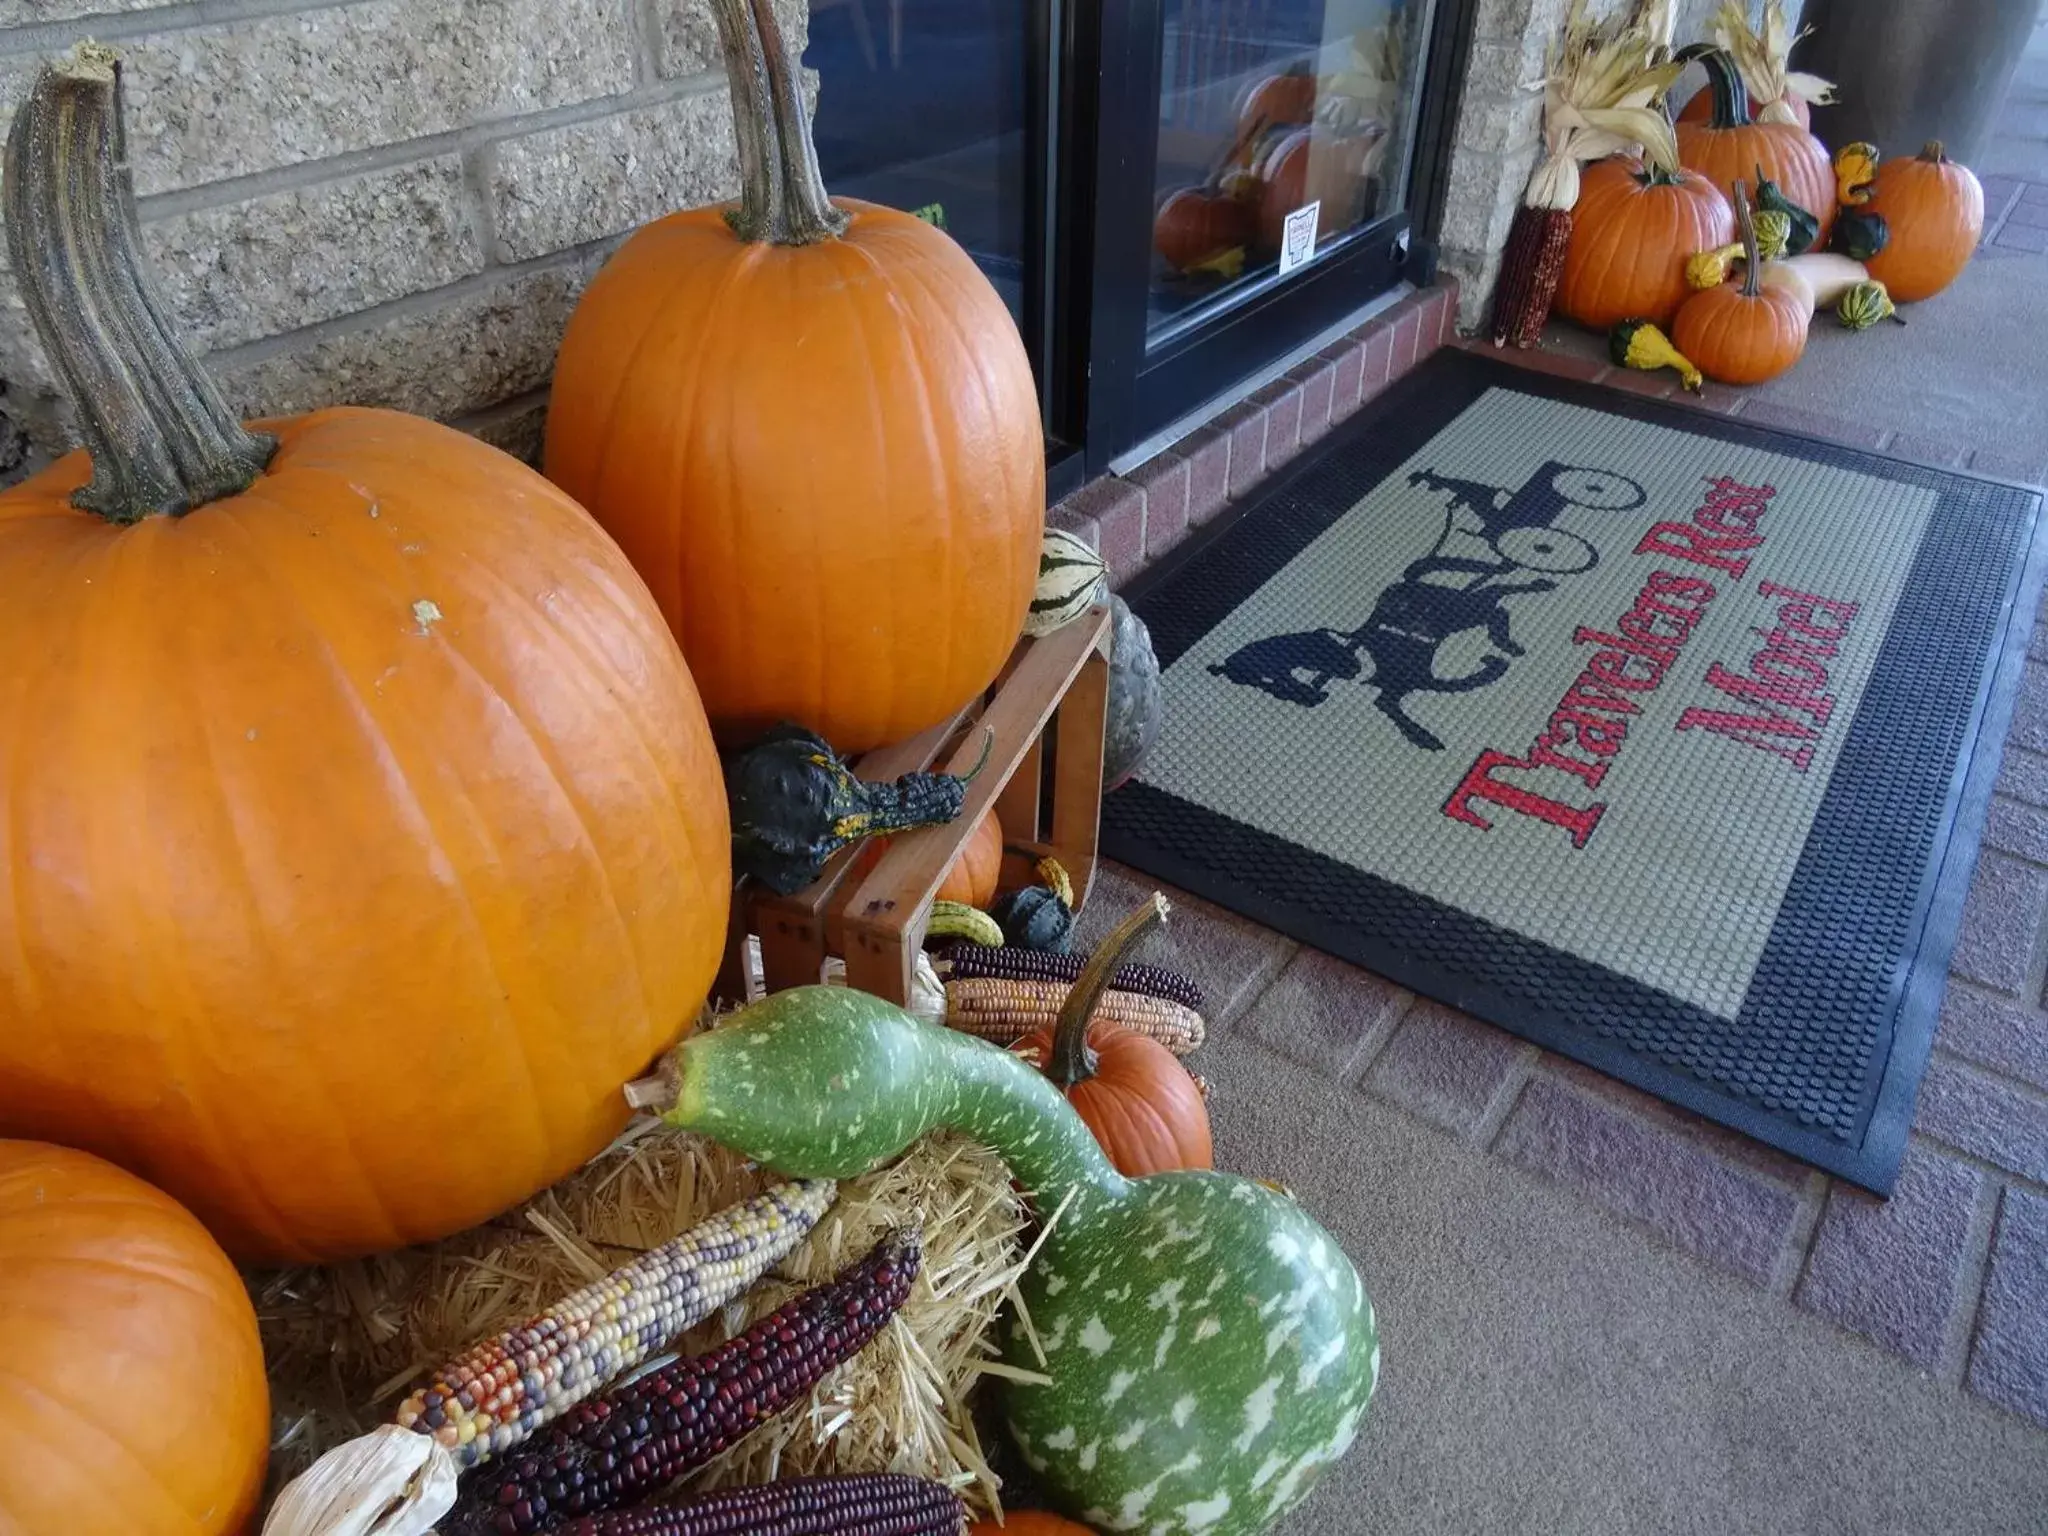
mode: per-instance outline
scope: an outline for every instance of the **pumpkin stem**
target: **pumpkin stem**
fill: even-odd
[[[276,450],[275,438],[247,431],[179,340],[143,255],[123,122],[120,65],[112,49],[86,41],[64,61],[41,70],[7,137],[0,201],[12,263],[37,334],[77,408],[79,430],[92,461],[92,480],[73,495],[74,504],[119,525],[153,515],[177,515],[249,488]]]
[[[806,246],[839,236],[847,225],[849,215],[832,204],[825,189],[791,54],[783,39],[770,0],[712,0],[732,101],[742,185],[741,203],[724,214],[730,227],[745,242]]]
[[[1926,141],[1918,158],[1931,163],[1940,164],[1946,163],[1948,158],[1941,140]]]
[[[1064,1093],[1096,1074],[1097,1057],[1087,1043],[1088,1025],[1114,972],[1137,940],[1167,916],[1168,904],[1158,892],[1119,923],[1096,948],[1069,991],[1057,1019],[1045,1075]]]
[[[1744,248],[1745,272],[1740,291],[1747,298],[1759,297],[1762,260],[1751,207],[1744,182],[1738,179],[1732,183],[1732,196],[1741,240]]]
[[[1750,103],[1747,87],[1730,54],[1724,49],[1705,43],[1690,45],[1674,56],[1679,61],[1698,61],[1706,71],[1712,93],[1713,110],[1709,126],[1721,130],[1750,126]]]

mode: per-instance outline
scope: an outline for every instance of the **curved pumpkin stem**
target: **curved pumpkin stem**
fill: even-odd
[[[1759,297],[1762,260],[1752,212],[1745,184],[1737,179],[1732,185],[1732,198],[1745,258],[1745,273],[1740,291],[1747,298]]]
[[[1948,159],[1943,142],[1939,140],[1930,140],[1925,143],[1917,159],[1938,165],[1947,163]]]
[[[1713,110],[1709,125],[1717,130],[1751,126],[1751,107],[1747,87],[1733,59],[1726,50],[1707,44],[1694,44],[1675,55],[1678,60],[1700,62],[1707,73],[1712,94]]]
[[[837,237],[847,227],[848,215],[833,205],[825,189],[791,54],[784,41],[769,0],[712,0],[731,94],[742,186],[741,204],[724,215],[735,233],[746,242],[804,246]]]
[[[92,480],[74,495],[74,504],[120,525],[153,515],[176,515],[249,488],[275,453],[276,439],[247,431],[177,336],[141,250],[132,178],[127,159],[119,62],[111,49],[88,41],[63,62],[42,69],[7,136],[0,201],[11,259],[35,330],[78,411],[79,428],[92,462]]]
[[[1095,1075],[1099,1063],[1087,1042],[1088,1024],[1117,967],[1138,939],[1166,917],[1169,907],[1163,895],[1155,892],[1150,899],[1122,920],[1097,947],[1069,991],[1057,1019],[1050,1054],[1044,1070],[1051,1082],[1064,1093]]]

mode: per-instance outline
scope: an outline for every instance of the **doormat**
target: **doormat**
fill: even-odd
[[[1126,594],[1151,631],[1164,671],[1165,731],[1135,781],[1104,802],[1107,855],[1884,1194],[1902,1156],[2040,587],[2032,550],[2038,495],[1444,350],[1238,514],[1185,547]]]

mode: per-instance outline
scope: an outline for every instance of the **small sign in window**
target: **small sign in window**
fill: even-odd
[[[1320,204],[1319,200],[1307,203],[1285,217],[1278,267],[1279,274],[1283,276],[1308,263],[1314,256],[1318,225]]]

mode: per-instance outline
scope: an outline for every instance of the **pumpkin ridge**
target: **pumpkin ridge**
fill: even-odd
[[[381,786],[394,804],[401,804],[430,858],[448,872],[436,885],[453,894],[472,948],[470,959],[489,979],[490,1010],[496,1035],[519,1040],[522,1049],[496,1052],[500,1061],[515,1056],[540,1138],[551,1152],[576,1138],[548,1118],[530,1046],[531,1030],[521,1027],[520,1013],[508,999],[525,988],[509,988],[500,955],[469,888],[465,863],[449,852],[447,831],[429,808],[412,768],[403,761],[402,744],[429,755],[431,750],[409,718],[397,717],[404,730],[380,729],[363,688],[336,648],[335,636],[318,601],[307,601],[314,591],[326,591],[326,582],[313,589],[286,579],[297,597],[296,611],[305,614],[308,637],[317,644],[327,676],[339,702],[344,703],[372,760],[382,763]],[[340,1110],[327,1072],[307,1074],[324,1100],[337,1106],[332,1116],[334,1131],[354,1154],[347,1161],[366,1201],[385,1220],[388,1238],[398,1244],[413,1240],[412,1228],[386,1200],[369,1170],[379,1162],[375,1148],[363,1147],[353,1129],[354,1117]],[[532,740],[532,729],[473,668],[459,646],[444,641],[443,652],[453,667],[475,678]],[[277,526],[276,519],[261,519],[254,530],[236,514],[240,509],[231,503],[218,505],[259,552],[265,535]],[[562,791],[559,776],[535,747],[588,846],[592,847],[582,810]],[[495,857],[500,846],[489,817],[471,807],[470,816]],[[356,556],[346,540],[333,540],[328,551],[330,560],[344,552],[357,570],[375,572]],[[623,918],[605,871],[599,871],[613,923],[623,928]],[[379,581],[397,614],[406,611],[404,591]],[[493,1110],[503,1132],[510,1130],[511,1107],[500,1098]],[[266,501],[265,483],[244,494],[242,501]]]

